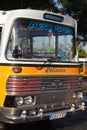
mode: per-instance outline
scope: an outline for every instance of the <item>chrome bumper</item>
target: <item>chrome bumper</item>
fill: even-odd
[[[82,103],[81,106],[80,105],[78,109],[75,109],[75,105],[73,104],[72,103],[72,107],[69,109],[59,111],[46,113],[43,112],[43,109],[40,109],[39,113],[35,115],[31,116],[32,115],[27,115],[27,111],[25,110],[23,110],[22,114],[20,116],[14,115],[5,115],[5,117],[6,119],[15,123],[16,121],[18,123],[27,122],[39,120],[44,120],[42,119],[46,118],[50,120],[62,118],[66,117],[69,113],[70,114],[74,113],[78,111],[82,111],[85,110],[85,103]]]

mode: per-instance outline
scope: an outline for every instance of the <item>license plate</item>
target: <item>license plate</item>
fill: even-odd
[[[62,113],[55,113],[50,115],[50,120],[58,119],[66,117],[66,113],[64,112]]]

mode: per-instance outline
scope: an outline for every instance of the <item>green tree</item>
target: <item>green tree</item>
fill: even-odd
[[[67,0],[71,3],[69,4],[70,6],[66,9],[68,9],[72,12],[75,12],[72,14],[74,14],[73,16],[76,20],[77,18],[78,24],[78,31],[79,35],[81,35],[85,37],[86,37],[87,33],[87,0]]]
[[[87,58],[87,54],[83,47],[81,46],[79,46],[78,49],[78,54],[79,58]]]

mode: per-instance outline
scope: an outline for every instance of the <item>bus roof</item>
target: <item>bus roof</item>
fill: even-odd
[[[62,25],[62,23],[67,25],[67,22],[70,27],[70,25],[74,27],[75,27],[75,20],[69,16],[66,16],[58,13],[54,13],[46,11],[35,10],[29,9],[18,9],[16,10],[2,11],[1,9],[0,14],[0,24],[3,24],[7,22],[8,21],[9,23],[9,19],[11,21],[18,18],[29,18],[41,20],[45,20],[44,15],[44,14],[48,14],[49,15],[50,13],[50,18],[53,18],[53,15],[54,17],[55,15],[54,19],[55,18],[58,16],[63,18],[63,21],[60,22],[60,20],[59,23],[61,23]],[[56,23],[57,22],[58,24],[58,21],[55,19],[56,20],[52,19],[46,19],[47,21],[51,21]],[[46,17],[48,17],[47,15]]]

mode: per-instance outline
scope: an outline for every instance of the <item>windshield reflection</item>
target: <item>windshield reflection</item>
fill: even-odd
[[[57,24],[54,24],[46,22],[31,20],[26,20],[22,19],[16,21],[12,30],[12,32],[9,41],[7,51],[7,58],[10,59],[12,58],[30,60],[28,59],[33,59],[37,58],[38,60],[42,58],[47,58],[47,59],[56,57],[60,61],[72,61],[73,58],[75,54],[74,45],[75,45],[74,36],[74,32],[72,28],[70,27]],[[15,51],[15,48],[17,48],[19,49]]]

